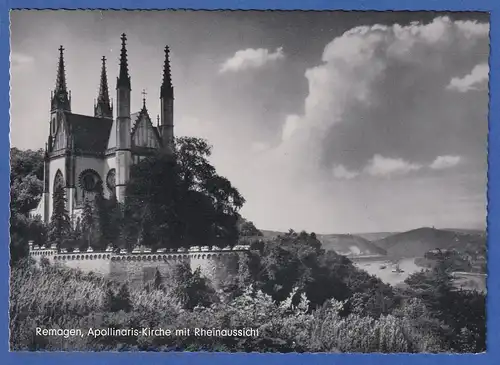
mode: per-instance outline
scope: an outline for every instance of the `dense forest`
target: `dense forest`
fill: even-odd
[[[402,288],[395,288],[355,267],[349,259],[332,251],[325,251],[314,233],[290,231],[265,242],[259,239],[259,230],[240,216],[239,211],[245,202],[238,190],[209,163],[210,147],[204,140],[193,138],[177,139],[176,157],[157,155],[134,166],[124,205],[120,204],[113,197],[105,199],[100,186],[92,198],[84,202],[82,219],[72,223],[65,206],[66,197],[63,188],[53,193],[55,206],[50,225],[46,226],[37,218],[29,218],[28,214],[37,204],[42,194],[43,156],[41,151],[11,150],[11,289],[10,312],[11,346],[14,350],[228,351],[302,352],[481,352],[486,350],[485,294],[455,289],[450,274],[452,264],[446,255],[436,258],[436,264],[428,270],[411,275]],[[51,265],[45,261],[38,267],[27,256],[27,242],[30,238],[40,244],[55,244],[60,248],[103,248],[110,242],[117,248],[131,249],[136,243],[156,249],[163,247],[218,246],[233,245],[242,240],[251,244],[251,252],[240,257],[237,272],[216,285],[184,265],[179,264],[168,278],[157,272],[153,280],[139,289],[101,277]],[[69,337],[42,337],[36,335],[36,327],[51,328],[222,328],[253,328],[259,330],[259,337],[149,337],[145,336]]]

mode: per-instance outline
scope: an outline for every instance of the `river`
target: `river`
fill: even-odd
[[[411,258],[401,259],[399,262],[399,268],[404,271],[399,273],[391,271],[396,267],[387,260],[384,260],[379,257],[371,259],[367,257],[360,260],[351,259],[356,266],[361,269],[366,271],[370,274],[378,277],[384,282],[393,286],[403,283],[405,279],[414,273],[422,270],[423,268],[415,264],[415,258]],[[453,273],[455,286],[458,288],[471,289],[486,292],[486,275],[482,274],[466,273],[458,273]]]
[[[399,261],[399,268],[404,271],[399,273],[391,271],[395,268],[389,261],[380,259],[375,259],[372,261],[360,261],[358,262],[354,261],[354,264],[359,268],[366,271],[370,274],[379,277],[383,281],[394,286],[403,282],[410,275],[423,269],[422,267],[418,266],[414,263],[415,258],[407,258]],[[387,266],[384,268],[380,267]]]

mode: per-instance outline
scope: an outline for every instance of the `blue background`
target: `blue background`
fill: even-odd
[[[149,364],[171,363],[182,364],[283,364],[357,364],[411,365],[416,364],[466,365],[500,364],[500,266],[495,265],[500,259],[500,247],[497,242],[500,238],[500,227],[496,222],[500,220],[500,43],[500,0],[272,0],[229,1],[225,0],[178,0],[172,1],[150,0],[28,0],[10,1],[0,0],[0,164],[0,230],[1,234],[0,265],[0,298],[0,364],[50,364],[54,363],[73,364],[135,364],[142,362]],[[411,10],[486,11],[491,13],[490,84],[488,202],[488,238],[487,353],[475,355],[419,355],[397,354],[391,355],[373,354],[238,354],[182,353],[9,353],[8,307],[9,303],[9,205],[9,105],[9,12],[11,8],[68,9],[103,9],[154,9],[177,8],[204,9],[265,9],[288,10],[296,9],[319,10]]]

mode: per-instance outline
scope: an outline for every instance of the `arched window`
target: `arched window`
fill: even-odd
[[[97,191],[99,183],[103,183],[99,175],[96,171],[91,169],[88,169],[83,171],[80,175],[79,180],[79,185],[82,191],[82,202],[87,196],[92,197]]]
[[[55,114],[52,118],[50,125],[51,127],[51,135],[54,137],[57,131],[57,120]]]
[[[53,190],[52,193],[53,193],[52,197],[53,201],[52,200],[53,206],[53,208],[56,204],[56,201],[57,197],[54,193],[58,191],[58,190],[62,188],[63,190],[65,187],[65,183],[63,175],[61,171],[59,170],[58,169],[54,178]]]
[[[65,184],[63,175],[61,171],[59,170],[57,170],[54,180],[53,191],[55,192],[59,186],[64,188]]]
[[[116,186],[116,170],[113,168],[109,170],[109,171],[106,178],[106,183],[107,187],[111,193],[114,193]]]

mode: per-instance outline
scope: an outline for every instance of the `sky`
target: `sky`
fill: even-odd
[[[147,94],[147,107],[153,119],[159,112],[159,94],[165,44],[170,46],[175,99],[174,114],[176,136],[205,137],[213,147],[212,162],[220,174],[226,176],[239,190],[247,201],[240,213],[262,229],[308,231],[325,233],[396,232],[422,227],[459,228],[484,228],[486,223],[489,21],[487,14],[471,13],[350,12],[96,11],[22,11],[11,11],[11,145],[23,149],[42,148],[47,140],[49,123],[50,91],[54,88],[59,45],[64,45],[67,82],[72,94],[72,109],[75,113],[93,115],[93,102],[98,93],[101,57],[106,55],[110,93],[115,100],[121,32],[127,33],[133,112],[141,108],[143,88]]]

